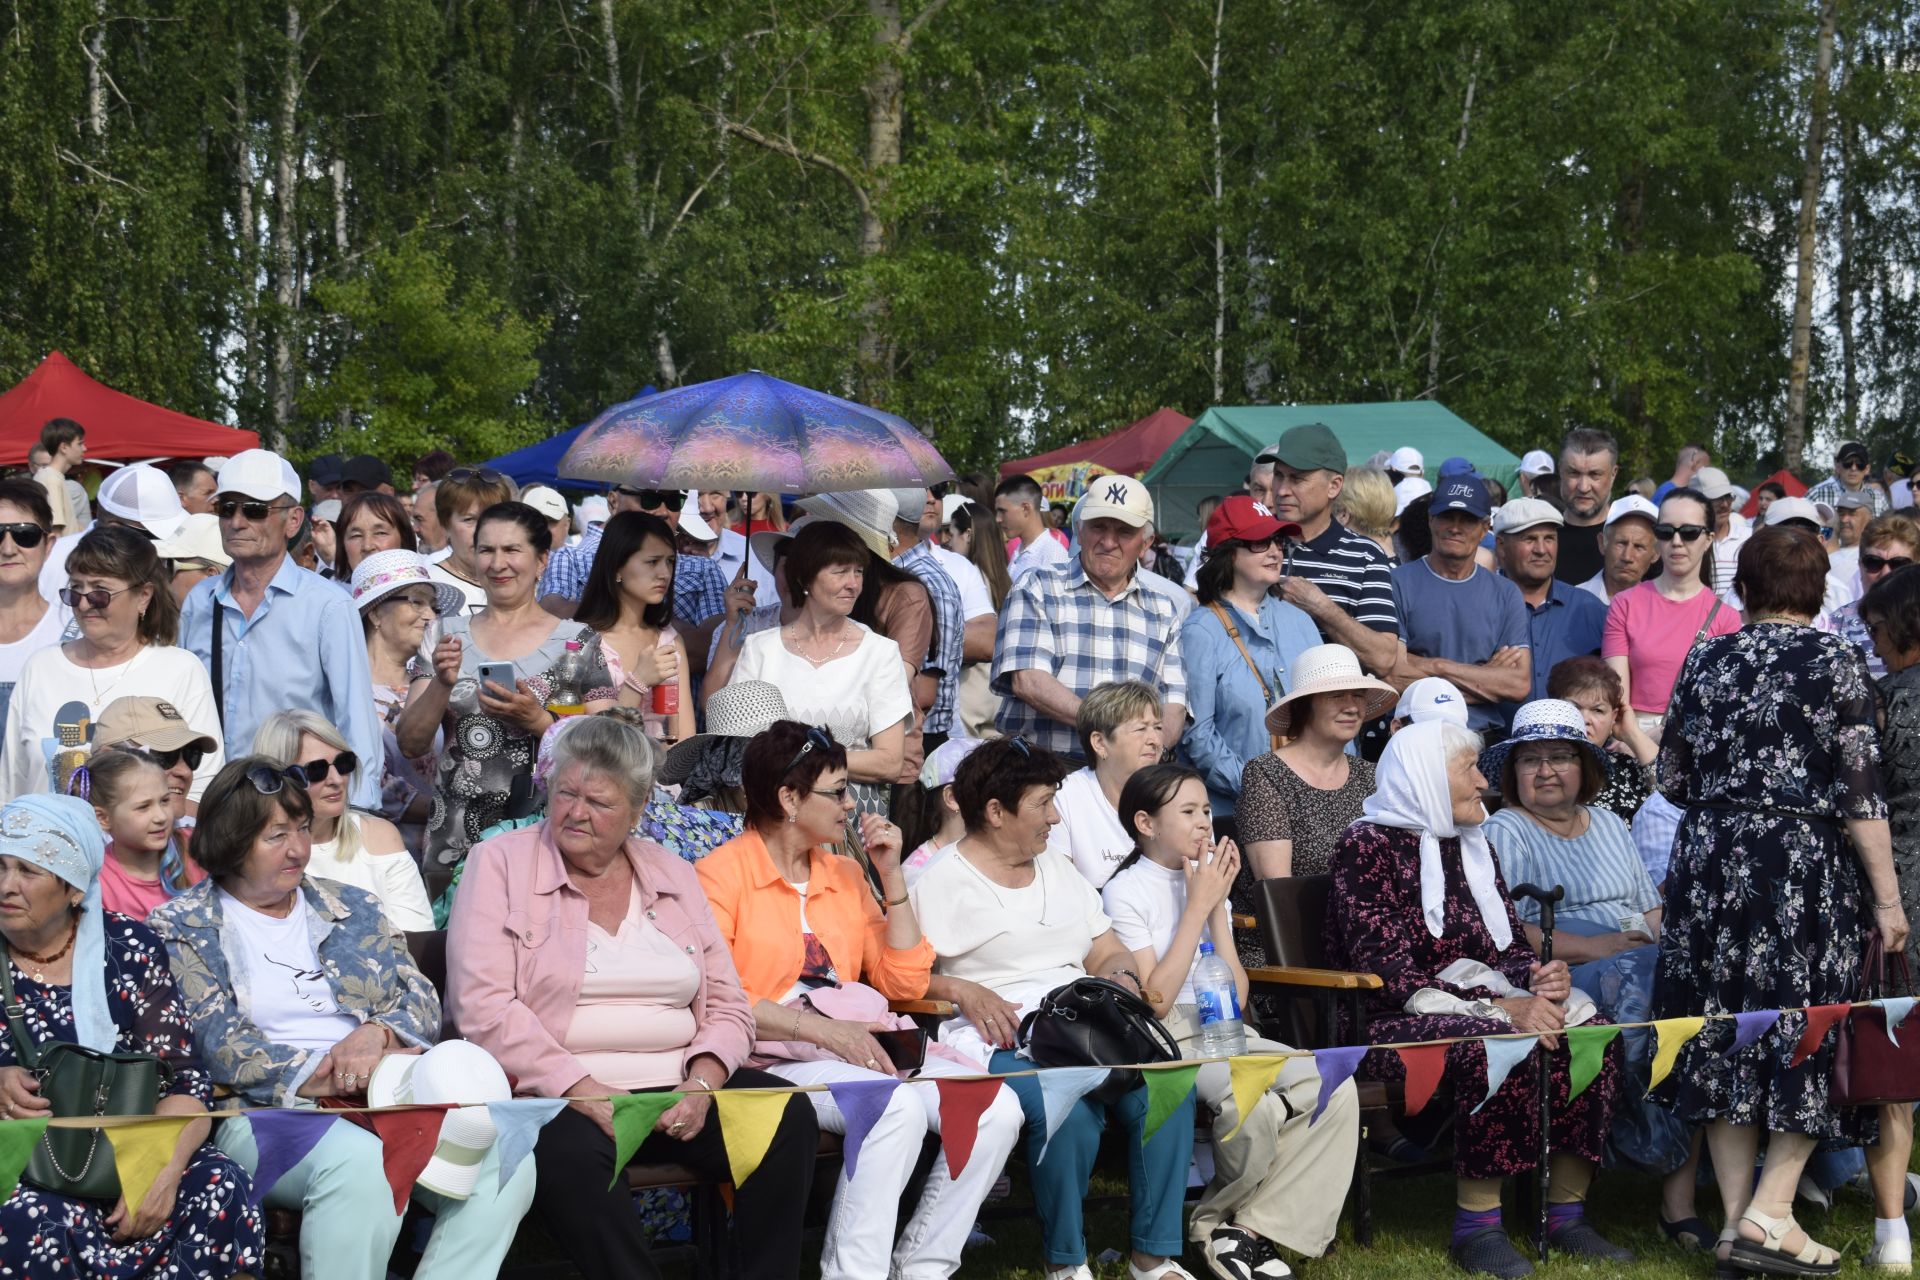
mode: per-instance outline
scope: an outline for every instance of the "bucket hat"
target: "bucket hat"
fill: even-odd
[[[1363,720],[1373,720],[1395,703],[1399,693],[1392,686],[1365,674],[1355,653],[1344,645],[1324,644],[1303,650],[1293,661],[1291,688],[1266,712],[1265,723],[1270,733],[1287,737],[1293,732],[1293,713],[1297,704],[1317,693],[1340,691],[1362,691],[1369,695],[1363,714]]]
[[[812,495],[801,499],[797,505],[809,515],[841,524],[851,529],[871,551],[882,559],[891,560],[898,548],[892,528],[899,508],[891,489],[869,489]]]

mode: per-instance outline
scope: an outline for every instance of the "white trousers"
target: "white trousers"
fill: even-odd
[[[860,1146],[855,1175],[849,1179],[843,1167],[831,1211],[820,1261],[820,1280],[948,1280],[960,1267],[962,1250],[981,1204],[999,1176],[1023,1126],[1023,1114],[1016,1096],[1005,1086],[981,1116],[973,1152],[957,1177],[950,1176],[944,1154],[935,1160],[919,1202],[896,1247],[894,1237],[899,1201],[921,1153],[925,1134],[940,1131],[938,1090],[930,1083],[906,1083],[896,1090]],[[882,1080],[890,1077],[839,1061],[770,1064],[768,1071],[796,1084]],[[830,1092],[808,1092],[821,1129],[844,1135],[847,1123]],[[963,1067],[929,1056],[919,1078],[977,1074],[978,1068]]]

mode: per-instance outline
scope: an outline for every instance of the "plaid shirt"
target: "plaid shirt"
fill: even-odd
[[[602,527],[596,524],[588,527],[576,544],[554,548],[537,589],[540,598],[558,594],[577,603],[582,594],[603,535]]]
[[[935,629],[923,670],[938,674],[934,703],[926,715],[923,732],[927,734],[948,733],[952,730],[958,682],[964,662],[964,620],[959,589],[927,543],[922,541],[892,561],[896,566],[910,572],[925,586],[932,601],[935,617]]]
[[[675,565],[674,594],[674,617],[690,627],[724,611],[728,575],[717,559],[677,554]],[[576,602],[580,599],[602,542],[603,529],[592,525],[576,544],[554,550],[538,586],[539,598],[556,594]]]
[[[1811,487],[1805,495],[1808,500],[1817,504],[1822,503],[1833,506],[1842,492],[1849,492],[1837,476],[1831,476]],[[1891,509],[1891,502],[1887,495],[1876,485],[1868,483],[1863,485],[1861,490],[1868,499],[1873,517],[1884,515]]]
[[[1012,694],[1012,673],[1032,669],[1052,675],[1081,698],[1099,684],[1137,678],[1155,688],[1167,703],[1186,704],[1186,680],[1181,658],[1178,617],[1171,601],[1141,586],[1137,577],[1111,602],[1088,578],[1079,556],[1066,562],[1031,570],[1014,584],[1000,616],[991,683],[992,690],[1004,698],[995,723],[1006,736],[1020,735],[1069,759],[1080,759],[1083,750],[1074,724],[1049,718]]]

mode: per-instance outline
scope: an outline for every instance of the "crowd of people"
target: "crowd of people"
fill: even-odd
[[[732,1191],[728,1275],[796,1276],[815,1174],[835,1178],[817,1263],[822,1277],[951,1277],[1017,1149],[1030,1186],[1047,1280],[1091,1280],[1085,1204],[1103,1132],[1125,1135],[1131,1280],[1189,1280],[1189,1245],[1220,1280],[1276,1280],[1332,1243],[1363,1139],[1355,1083],[1326,1088],[1312,1056],[1292,1056],[1249,1110],[1208,1042],[1195,975],[1224,960],[1256,1052],[1288,1053],[1256,996],[1263,880],[1319,878],[1328,963],[1379,977],[1339,1044],[1446,1041],[1443,1103],[1365,1135],[1379,1158],[1420,1163],[1450,1145],[1457,1203],[1448,1249],[1465,1271],[1514,1278],[1533,1269],[1500,1217],[1502,1179],[1533,1171],[1547,1141],[1546,1239],[1555,1251],[1614,1264],[1632,1258],[1584,1216],[1600,1175],[1660,1179],[1660,1229],[1719,1273],[1830,1275],[1839,1255],[1796,1224],[1794,1198],[1857,1183],[1874,1201],[1873,1268],[1910,1267],[1911,1107],[1832,1105],[1836,1036],[1798,1053],[1805,1010],[1861,997],[1877,954],[1920,956],[1907,925],[1920,904],[1920,540],[1903,455],[1877,479],[1854,441],[1804,498],[1771,481],[1746,494],[1690,444],[1667,483],[1621,486],[1616,442],[1585,427],[1522,459],[1515,493],[1456,457],[1432,469],[1412,446],[1357,463],[1326,426],[1297,426],[1254,457],[1242,489],[1201,503],[1198,545],[1171,547],[1139,479],[1101,475],[1070,505],[1026,477],[800,496],[630,487],[581,500],[436,452],[416,461],[406,493],[379,459],[328,455],[298,468],[273,452],[114,469],[88,493],[84,426],[55,419],[31,475],[0,480],[0,916],[13,1035],[0,1039],[0,1120],[45,1115],[32,1050],[58,1040],[167,1063],[160,1113],[192,1118],[141,1204],[89,1199],[29,1178],[0,1207],[0,1265],[15,1276],[260,1275],[264,1249],[255,1128],[221,1111],[378,1102],[404,1079],[450,1073],[468,1093],[564,1101],[520,1166],[502,1170],[490,1128],[446,1158],[468,1174],[422,1186],[422,1277],[493,1275],[529,1215],[585,1277],[659,1275],[650,1234],[617,1165],[670,1163],[729,1180],[715,1092],[794,1086],[757,1170]],[[1170,1116],[1135,1075],[1114,1077],[1058,1111],[1024,1056],[1023,1027],[1049,994],[1091,976],[1133,992],[1185,1058],[1211,1058]],[[264,1205],[298,1210],[306,1275],[381,1278],[401,1231],[373,1132],[340,1119],[289,1170],[274,1166]],[[1656,1089],[1652,1033],[1629,1024],[1578,1090],[1568,1028],[1711,1016]],[[948,1159],[938,1080],[1009,1073]],[[1545,1067],[1490,1089],[1485,1034],[1536,1034]],[[614,1097],[674,1092],[637,1150],[616,1131]],[[408,943],[445,929],[445,982],[428,978]],[[819,1136],[859,1126],[859,1160],[819,1162]],[[1779,1010],[1776,1033],[1736,1044],[1731,1014]],[[894,1007],[915,1000],[952,1005],[930,1038]],[[1358,1079],[1398,1083],[1402,1059],[1370,1053]],[[1552,926],[1522,883],[1564,890]],[[1695,1201],[1717,1186],[1720,1227]]]

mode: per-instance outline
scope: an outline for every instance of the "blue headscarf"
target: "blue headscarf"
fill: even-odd
[[[84,893],[73,952],[71,998],[78,1043],[97,1051],[112,1052],[119,1034],[109,1011],[106,992],[104,925],[99,878],[105,856],[104,837],[92,805],[75,797],[50,794],[29,794],[0,806],[0,857],[13,857],[43,868]]]

